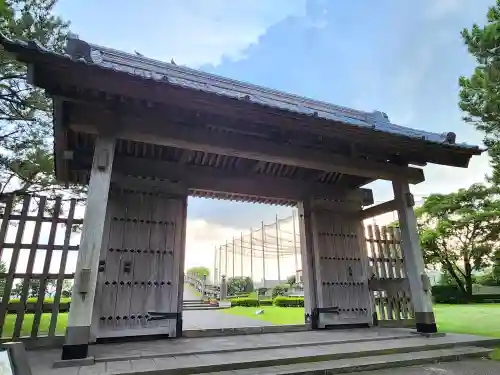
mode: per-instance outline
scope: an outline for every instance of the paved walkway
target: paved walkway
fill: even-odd
[[[191,310],[183,312],[183,330],[215,329],[228,328],[239,328],[252,327],[271,326],[274,324],[258,319],[253,319],[248,317],[229,314],[218,310]],[[184,300],[199,300],[201,296],[197,296],[190,287],[185,286],[184,291]],[[257,312],[258,308],[255,309]]]
[[[457,362],[451,362],[407,367],[401,368],[388,369],[366,372],[362,372],[352,373],[351,375],[422,375],[496,375],[500,374],[500,362],[484,359],[480,359],[476,360],[464,360]]]

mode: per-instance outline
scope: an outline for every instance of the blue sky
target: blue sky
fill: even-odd
[[[438,132],[455,131],[459,142],[480,143],[482,137],[469,125],[462,123],[458,105],[458,76],[470,74],[474,66],[460,37],[460,30],[476,22],[483,23],[487,8],[494,0],[380,0],[376,1],[360,0],[240,0],[145,0],[141,1],[93,0],[59,0],[56,12],[72,23],[72,30],[83,40],[131,52],[135,50],[148,57],[169,61],[173,58],[178,65],[186,65],[221,75],[363,110],[381,110],[388,114],[393,123]],[[290,210],[203,200],[190,200],[190,219],[206,229],[196,231],[191,248],[198,248],[218,243],[220,234],[259,225],[261,220],[271,221],[276,213],[287,215]],[[425,167],[427,182],[414,187],[415,195],[425,195],[434,192],[448,192],[481,180],[488,171],[488,161],[485,156],[475,158],[467,170],[433,166]],[[392,193],[388,184],[376,182],[373,186],[377,200],[389,199]],[[194,256],[189,262],[200,262]]]

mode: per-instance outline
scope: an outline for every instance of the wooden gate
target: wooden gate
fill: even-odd
[[[79,241],[78,231],[73,230],[84,221],[75,217],[75,213],[78,209],[77,200],[50,199],[27,195],[3,195],[0,204],[1,217],[0,232],[0,259],[2,266],[0,273],[0,330],[2,341],[8,341],[20,339],[27,340],[28,346],[51,345],[61,345],[64,337],[75,265]]]
[[[93,332],[97,339],[102,338],[149,335],[161,335],[175,337],[181,334],[182,328],[181,305],[182,301],[183,249],[186,202],[185,197],[131,190],[111,190],[109,197],[105,231],[108,237],[104,239],[100,257],[98,282],[93,321]]]
[[[366,225],[367,247],[370,269],[370,287],[375,315],[375,322],[381,326],[408,327],[415,327],[414,313],[413,309],[404,259],[402,253],[400,236],[398,228],[384,226],[380,227],[376,225]]]
[[[363,238],[362,224],[358,216],[350,212],[338,212],[338,207],[329,208],[316,208],[313,215],[314,239],[314,257],[316,270],[318,329],[334,325],[359,325],[372,324],[372,307],[370,303],[370,295],[368,287],[367,268],[367,263]]]

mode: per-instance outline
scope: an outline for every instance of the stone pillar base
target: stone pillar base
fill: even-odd
[[[89,344],[80,344],[78,345],[63,345],[62,350],[62,354],[61,359],[64,360],[69,360],[84,359],[88,357],[89,351]]]
[[[89,326],[68,326],[66,332],[65,343],[63,346],[61,360],[72,360],[83,359],[89,357],[90,328]]]
[[[437,333],[438,331],[435,321],[434,312],[415,312],[416,328],[418,333],[430,334]]]

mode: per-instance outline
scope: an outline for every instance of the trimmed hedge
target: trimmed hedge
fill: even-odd
[[[432,287],[432,294],[434,302],[437,303],[456,304],[467,303],[467,299],[463,292],[455,285],[436,285]]]
[[[231,299],[230,299],[232,306],[252,307],[267,306],[272,306],[274,301],[271,299],[267,299],[259,300],[255,298],[233,298]]]
[[[257,299],[253,298],[234,298],[230,299],[232,307],[233,306],[252,307],[257,307],[259,306],[259,302]]]
[[[275,306],[282,307],[304,307],[304,297],[295,297],[277,296],[274,300],[274,302]]]
[[[432,294],[434,303],[453,304],[480,303],[500,303],[500,294],[485,294],[473,295],[468,298],[457,286],[451,285],[436,285],[432,287]]]

